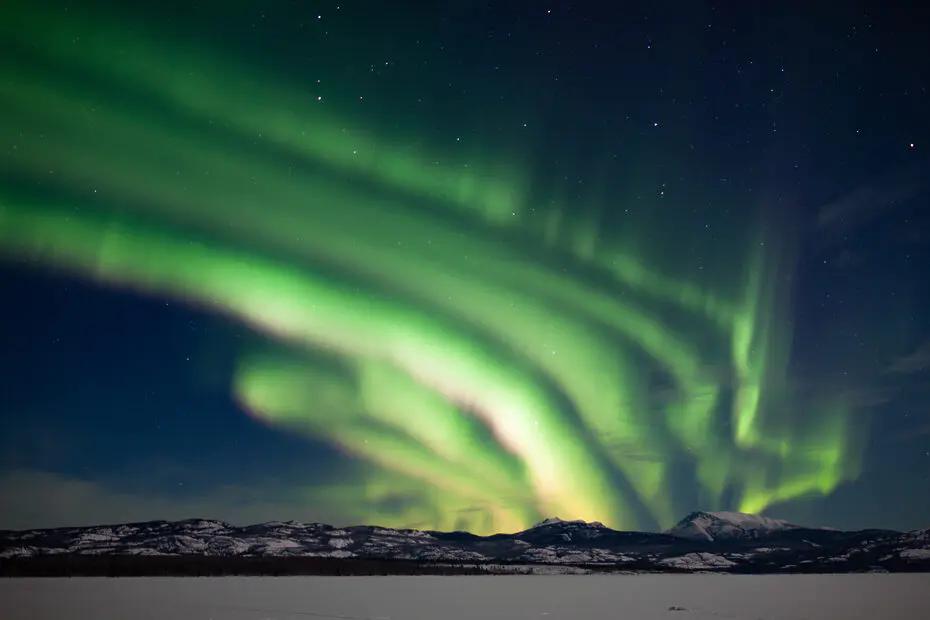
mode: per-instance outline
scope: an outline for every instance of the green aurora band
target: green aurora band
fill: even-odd
[[[831,491],[857,474],[861,440],[848,423],[848,406],[822,396],[794,393],[788,375],[790,298],[780,274],[791,272],[790,244],[762,233],[764,221],[749,208],[740,244],[721,266],[695,279],[635,241],[660,218],[645,218],[621,231],[600,230],[595,217],[565,221],[563,205],[534,206],[531,170],[485,157],[483,166],[400,133],[380,136],[359,118],[335,116],[295,86],[182,40],[168,46],[155,33],[127,32],[97,16],[63,18],[12,3],[0,10],[4,52],[0,57],[0,126],[6,146],[0,152],[0,253],[112,285],[177,298],[243,322],[269,338],[266,350],[244,351],[231,386],[243,409],[269,425],[330,442],[370,465],[370,479],[358,481],[350,503],[401,488],[417,496],[416,507],[361,515],[382,525],[469,529],[478,532],[522,529],[543,515],[595,519],[617,528],[668,526],[689,503],[758,512],[777,502]],[[674,496],[681,488],[694,489],[687,501]]]

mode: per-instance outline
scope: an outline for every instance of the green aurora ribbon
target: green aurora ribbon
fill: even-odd
[[[726,262],[698,280],[634,240],[655,229],[655,213],[620,231],[600,230],[593,219],[567,220],[565,205],[534,205],[531,172],[502,158],[461,156],[399,132],[389,136],[366,127],[364,115],[336,116],[296,86],[181,39],[168,44],[139,27],[128,32],[100,16],[59,15],[11,3],[1,9],[0,108],[4,147],[0,153],[0,251],[9,258],[42,264],[110,285],[176,298],[243,322],[269,338],[266,350],[244,351],[231,387],[243,408],[273,427],[326,440],[372,465],[372,482],[359,481],[359,488],[402,488],[420,498],[416,509],[369,515],[382,524],[465,528],[480,532],[521,529],[543,515],[593,519],[621,528],[668,526],[685,507],[674,490],[688,487],[701,506],[757,512],[776,502],[830,491],[857,474],[861,440],[848,423],[848,406],[822,395],[798,394],[787,377],[790,301],[782,275],[791,271],[789,244],[763,230],[759,214],[747,208],[747,229]]]

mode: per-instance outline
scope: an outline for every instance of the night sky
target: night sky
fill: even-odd
[[[493,532],[519,530],[547,516],[597,520],[615,528],[664,529],[692,510],[742,510],[814,525],[908,529],[930,525],[930,59],[927,44],[930,13],[872,3],[576,3],[174,2],[2,2],[0,23],[0,529],[199,516],[241,523],[288,519]]]

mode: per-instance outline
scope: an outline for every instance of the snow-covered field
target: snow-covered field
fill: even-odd
[[[842,575],[745,576],[723,575],[643,575],[420,577],[143,578],[0,579],[0,618],[7,620],[43,619],[96,620],[153,619],[190,620],[294,620],[310,618],[350,620],[539,619],[736,619],[923,619],[930,617],[930,574],[850,574]]]

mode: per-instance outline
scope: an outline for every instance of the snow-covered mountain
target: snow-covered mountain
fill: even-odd
[[[77,557],[136,557],[144,566],[145,557],[209,558],[292,562],[296,559],[416,562],[418,566],[470,566],[491,572],[515,572],[515,567],[549,565],[573,570],[773,572],[837,572],[875,570],[930,570],[930,530],[903,533],[885,530],[844,531],[808,528],[759,516],[725,512],[695,512],[666,533],[616,531],[596,522],[549,519],[518,533],[479,536],[464,532],[443,532],[363,526],[339,528],[319,523],[271,522],[239,527],[217,520],[195,519],[175,522],[159,521],[129,524],[0,532],[0,574],[14,574],[24,563],[65,561]]]
[[[689,514],[667,533],[683,538],[707,541],[742,540],[763,538],[777,532],[788,530],[810,529],[784,521],[767,517],[737,512],[708,512],[699,511]]]

